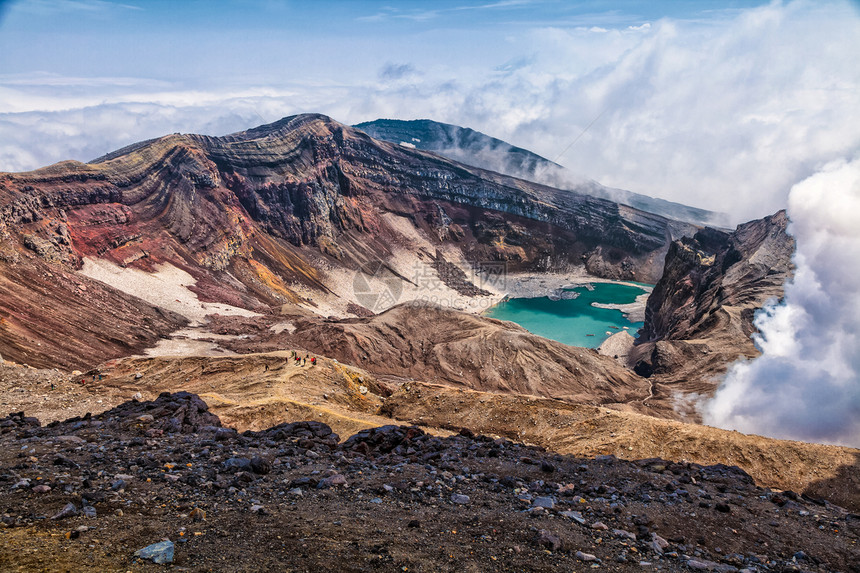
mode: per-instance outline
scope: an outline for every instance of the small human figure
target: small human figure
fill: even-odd
[[[267,372],[268,372],[269,368],[268,364],[266,363],[264,366],[264,371]]]
[[[316,357],[312,357],[311,360],[311,365],[315,365],[316,361]]]

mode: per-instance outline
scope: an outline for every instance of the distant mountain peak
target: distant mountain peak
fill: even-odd
[[[354,126],[374,138],[433,152],[465,164],[516,177],[549,186],[578,192],[620,203],[648,212],[680,221],[701,225],[724,227],[728,224],[728,217],[724,214],[689,206],[620,189],[609,188],[595,181],[578,176],[560,165],[537,154],[470,128],[457,126],[428,119],[405,120],[391,119],[379,119],[361,123]]]

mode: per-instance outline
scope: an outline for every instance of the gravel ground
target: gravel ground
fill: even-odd
[[[734,467],[674,463],[657,459],[628,462],[609,456],[591,459],[562,456],[506,440],[473,435],[468,429],[453,437],[429,436],[416,427],[392,426],[365,430],[343,441],[322,422],[299,422],[241,434],[225,428],[196,394],[163,394],[153,402],[128,402],[102,414],[38,427],[38,422],[17,413],[0,420],[0,571],[143,571],[165,567],[134,553],[157,543],[172,549],[172,568],[191,571],[506,571],[608,570],[717,571],[860,571],[860,518],[828,503],[756,487],[745,473]]]

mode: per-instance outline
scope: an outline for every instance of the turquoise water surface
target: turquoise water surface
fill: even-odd
[[[634,302],[635,298],[645,292],[643,288],[617,283],[593,283],[594,291],[580,286],[570,290],[580,295],[573,299],[552,300],[547,297],[509,299],[489,309],[484,315],[493,318],[515,322],[535,334],[570,345],[591,348],[597,347],[607,338],[625,327],[633,337],[644,323],[628,321],[620,310],[598,308],[591,306],[592,302],[623,304]]]

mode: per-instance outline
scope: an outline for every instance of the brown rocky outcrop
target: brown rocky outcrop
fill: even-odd
[[[740,225],[735,232],[728,233],[705,227],[690,238],[685,237],[673,242],[667,255],[663,275],[656,285],[647,303],[645,324],[640,335],[640,340],[646,342],[690,339],[707,333],[713,326],[712,314],[721,307],[728,306],[759,309],[768,299],[781,297],[784,282],[792,270],[791,256],[794,250],[794,240],[786,232],[788,220],[785,210],[774,215]],[[748,334],[752,332],[751,317],[747,312],[744,323]]]
[[[600,404],[624,404],[644,399],[648,394],[648,382],[591,349],[573,347],[532,334],[514,323],[477,316],[429,304],[406,303],[398,305],[374,317],[339,320],[329,320],[313,317],[294,319],[295,330],[274,335],[265,329],[258,335],[227,343],[229,348],[243,353],[298,347],[362,368],[379,376],[391,376],[483,391],[551,397],[575,403]]]
[[[70,271],[61,265],[52,265],[26,252],[15,264],[0,259],[0,354],[14,362],[39,367],[86,368],[112,357],[138,353],[189,322],[184,317],[151,305],[142,300]]]
[[[709,394],[715,389],[719,377],[735,359],[759,355],[750,336],[755,332],[754,315],[767,301],[782,298],[784,282],[791,276],[794,239],[787,233],[788,219],[784,210],[770,216],[743,224],[731,233],[705,228],[690,238],[682,238],[672,243],[667,254],[663,276],[655,286],[646,306],[645,323],[636,345],[630,355],[630,363],[640,375],[653,378],[657,391],[654,406],[663,401],[669,403],[674,392],[679,391]]]

